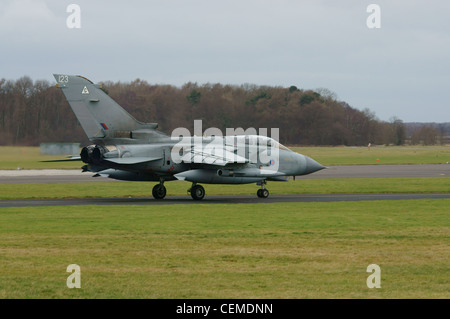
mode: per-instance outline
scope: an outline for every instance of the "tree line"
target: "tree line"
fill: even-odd
[[[294,86],[288,87],[264,86],[248,84],[236,85],[187,83],[180,87],[169,85],[153,84],[137,79],[129,83],[115,82],[104,82],[101,87],[112,98],[137,119],[143,122],[155,122],[159,124],[159,129],[169,134],[177,127],[187,127],[192,133],[194,120],[202,119],[203,128],[216,127],[225,133],[227,128],[268,128],[279,128],[280,142],[287,145],[350,145],[389,144],[400,145],[406,142],[405,124],[400,119],[394,118],[388,122],[379,120],[369,109],[361,110],[352,107],[343,101],[338,101],[335,94],[326,89],[306,90]],[[0,80],[0,145],[38,145],[43,142],[88,142],[84,133],[60,90],[55,85],[43,80],[33,81],[28,75],[16,80]]]
[[[409,143],[413,145],[431,145],[440,144],[442,145],[450,143],[450,122],[442,123],[417,123],[413,122],[411,123],[405,123],[406,134],[409,138]]]

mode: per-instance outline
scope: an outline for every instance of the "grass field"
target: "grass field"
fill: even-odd
[[[0,298],[327,298],[450,298],[450,254],[450,200],[446,199],[320,203],[228,204],[121,206],[79,206],[0,208]],[[327,193],[355,193],[450,192],[450,180],[447,176],[431,178],[308,179],[267,184],[271,194]],[[373,148],[293,148],[298,152],[310,156],[325,165],[354,164],[393,164],[446,163],[450,158],[449,147],[380,147]],[[151,196],[152,183],[126,182],[98,182],[94,183],[0,184],[0,199],[25,198],[103,197]],[[56,157],[39,155],[39,148],[16,148],[0,147],[0,169],[33,168],[80,168],[80,162],[56,163],[39,163]],[[255,194],[257,185],[206,185],[206,196],[217,194]],[[68,289],[66,267],[75,263],[81,267],[81,289]],[[381,267],[381,289],[369,289],[366,283],[370,263]],[[166,184],[168,195],[185,195],[190,184],[186,182],[171,182]]]
[[[311,157],[323,165],[334,165],[399,164],[442,164],[450,162],[450,146],[396,146],[372,146],[369,152],[368,147],[291,147],[292,150]],[[40,162],[45,161],[66,158],[63,156],[41,155],[39,147],[10,147],[2,146],[0,149],[0,169],[35,169],[56,168],[60,169],[79,168],[83,165],[81,162]]]
[[[450,162],[450,146],[372,146],[369,151],[368,147],[292,147],[291,149],[295,151],[308,156],[325,165],[367,165],[371,164],[375,165],[392,164],[442,164]]]
[[[0,169],[4,170],[7,169],[68,169],[77,169],[84,165],[81,161],[53,162],[42,162],[58,159],[64,159],[66,156],[42,155],[39,147],[20,147],[0,146]]]
[[[449,298],[449,225],[448,210],[450,200],[410,200],[406,201],[391,201],[332,203],[298,203],[268,204],[140,206],[13,208],[2,209],[0,215],[0,298],[346,298]],[[69,264],[78,264],[81,269],[81,289],[69,289],[66,285],[67,274],[66,269]],[[378,264],[381,269],[381,289],[370,289],[366,286],[367,268],[371,264]]]

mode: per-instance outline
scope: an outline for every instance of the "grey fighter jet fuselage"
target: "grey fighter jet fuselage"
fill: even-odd
[[[159,183],[154,186],[152,194],[157,199],[163,199],[166,194],[165,181],[182,180],[193,182],[189,191],[193,199],[200,200],[205,196],[205,189],[197,183],[210,184],[236,184],[255,183],[261,186],[257,193],[258,197],[265,198],[269,195],[266,185],[267,181],[287,181],[289,177],[309,174],[325,168],[320,164],[306,156],[292,151],[272,138],[260,135],[206,136],[192,136],[173,134],[169,135],[157,130],[157,123],[143,123],[136,120],[112,99],[96,84],[81,76],[54,74],[58,86],[62,91],[86,134],[93,144],[82,149],[80,159],[84,162],[83,171],[97,173],[93,176],[100,176],[129,181],[155,181]]]

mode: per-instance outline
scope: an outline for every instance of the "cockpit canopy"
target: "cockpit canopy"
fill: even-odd
[[[291,150],[274,139],[270,137],[259,135],[233,135],[235,136],[228,135],[224,137],[222,136],[216,136],[213,135],[209,136],[205,136],[202,138],[204,143],[210,141],[216,143],[223,143],[228,146],[247,147],[261,147],[274,148],[288,151],[292,151]]]
[[[236,136],[238,144],[242,144],[256,146],[266,146],[270,148],[276,148],[289,151],[291,150],[274,139],[266,136],[256,135],[246,135],[244,136]]]

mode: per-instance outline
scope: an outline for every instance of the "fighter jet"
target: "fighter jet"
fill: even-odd
[[[137,120],[127,112],[101,89],[101,85],[95,84],[84,77],[76,75],[54,74],[58,86],[62,91],[88,138],[93,144],[82,148],[79,158],[86,164],[82,168],[83,172],[92,172],[94,177],[107,177],[118,180],[159,182],[153,187],[152,194],[155,199],[163,199],[166,195],[165,181],[184,180],[193,183],[188,191],[194,200],[202,200],[205,195],[205,188],[198,183],[209,184],[244,184],[255,183],[261,187],[256,192],[259,198],[266,198],[270,195],[266,185],[268,181],[287,181],[289,177],[309,174],[326,168],[307,156],[294,152],[271,137],[256,134],[224,136],[218,134],[209,136],[180,134],[187,131],[187,129],[169,135],[158,130],[156,123],[144,123]]]

